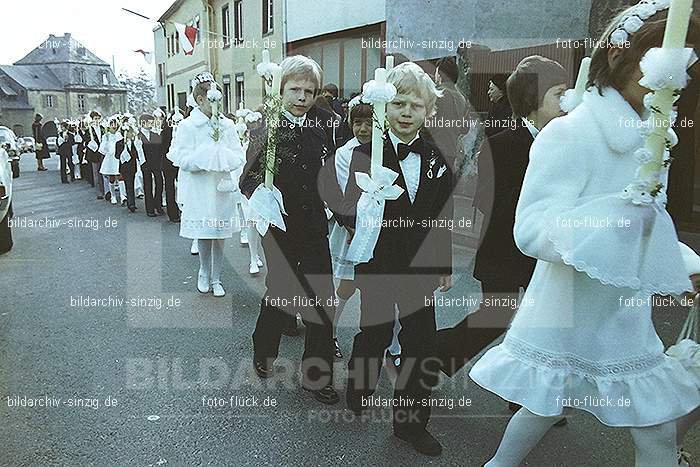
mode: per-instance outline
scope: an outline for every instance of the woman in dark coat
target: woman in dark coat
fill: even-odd
[[[33,137],[35,141],[35,155],[36,155],[38,171],[47,171],[43,164],[43,160],[50,158],[47,144],[43,132],[41,121],[43,117],[38,112],[35,116],[34,122],[32,125]]]

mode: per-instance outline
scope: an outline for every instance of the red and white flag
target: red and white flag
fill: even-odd
[[[145,60],[148,64],[151,64],[153,60],[153,52],[149,52],[145,51],[142,49],[137,49],[139,50],[134,50],[134,52],[142,54]]]
[[[178,23],[173,23],[177,31],[179,36],[180,46],[185,54],[186,55],[192,55],[194,49],[197,33],[197,28],[191,26]]]

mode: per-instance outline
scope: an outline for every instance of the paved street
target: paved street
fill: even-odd
[[[22,155],[22,176],[14,182],[15,221],[42,224],[13,227],[14,250],[0,257],[0,460],[1,465],[274,465],[297,466],[334,465],[482,465],[497,447],[509,414],[505,402],[473,384],[464,369],[451,379],[445,378],[433,395],[447,406],[435,408],[430,428],[446,448],[443,456],[435,460],[420,456],[392,437],[389,411],[355,421],[342,402],[327,410],[299,389],[296,365],[302,352],[303,336],[283,338],[277,376],[261,384],[251,369],[252,333],[263,288],[263,276],[251,277],[247,270],[248,251],[235,240],[227,242],[223,282],[228,294],[222,299],[196,293],[197,257],[189,255],[189,241],[178,236],[178,225],[169,223],[165,217],[147,218],[140,199],[136,214],[97,199],[87,183],[60,184],[55,154],[48,163],[49,172],[37,172],[32,154]],[[533,466],[632,466],[633,448],[628,431],[600,426],[592,416],[577,412],[566,427],[553,429],[526,461]],[[685,316],[684,310],[659,309],[655,315],[658,331],[667,344],[676,337]],[[356,296],[343,314],[338,338],[347,357],[358,323],[358,304]],[[475,293],[479,290],[470,273],[460,272],[453,295]],[[696,428],[686,441],[691,455],[700,460],[700,429]],[[346,359],[336,364],[336,388],[343,394]],[[460,321],[459,315],[441,312],[440,327]],[[391,384],[385,371],[379,395],[389,398]],[[47,406],[17,407],[28,400]],[[689,238],[694,247],[700,246],[698,237]],[[469,258],[459,258],[467,266]]]

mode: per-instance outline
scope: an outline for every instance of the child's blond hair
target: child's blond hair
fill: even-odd
[[[317,62],[310,58],[302,55],[296,55],[285,58],[280,64],[282,69],[281,86],[280,93],[285,84],[288,80],[295,78],[307,79],[311,81],[315,84],[315,94],[321,88],[322,76],[322,72],[320,67]]]
[[[421,67],[412,62],[404,62],[392,69],[387,76],[387,81],[395,86],[398,94],[414,94],[422,98],[426,106],[427,117],[433,115],[435,110],[435,104],[438,98],[443,96],[443,91],[439,90],[428,74],[423,71]]]

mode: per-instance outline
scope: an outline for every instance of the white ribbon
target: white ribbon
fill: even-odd
[[[248,202],[248,206],[254,214],[253,218],[257,229],[261,236],[265,235],[270,225],[273,225],[286,232],[286,226],[282,214],[287,215],[283,203],[283,198],[281,193],[273,184],[272,189],[267,188],[264,184],[260,184],[253,193]]]
[[[355,233],[346,255],[346,260],[356,264],[365,263],[372,259],[381,229],[386,201],[398,199],[403,193],[404,189],[394,184],[399,174],[386,167],[380,167],[372,177],[365,173],[355,173],[356,184],[363,190],[358,202],[356,220]]]

